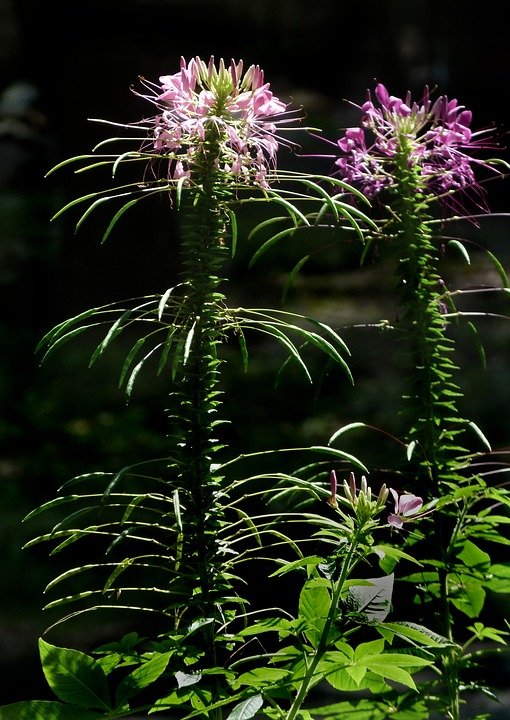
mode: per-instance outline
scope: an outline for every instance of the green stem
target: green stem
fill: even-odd
[[[307,669],[297,693],[287,715],[286,720],[294,720],[307,696],[318,666],[328,648],[328,639],[334,622],[338,615],[338,610],[340,599],[345,582],[356,563],[352,561],[359,542],[359,538],[363,536],[363,527],[359,527],[356,531],[353,536],[351,544],[342,565],[339,577],[334,586],[327,618],[320,636],[316,651]]]
[[[448,492],[448,482],[458,477],[458,457],[460,451],[456,438],[466,424],[457,411],[456,401],[463,395],[451,378],[457,369],[450,358],[454,344],[446,335],[446,327],[441,312],[441,279],[437,269],[438,259],[427,221],[426,204],[419,171],[409,163],[408,147],[403,139],[397,174],[399,183],[393,207],[395,211],[394,229],[398,247],[399,271],[402,279],[401,292],[404,313],[403,322],[410,348],[409,361],[413,379],[407,399],[410,427],[407,439],[416,443],[413,459],[413,480],[419,488],[427,488],[431,498]],[[448,577],[452,569],[453,541],[457,531],[451,529],[451,517],[439,509],[433,515],[433,541],[440,554],[439,579],[439,612],[441,619],[441,631],[448,639],[453,640],[453,621],[448,586]],[[457,649],[450,649],[443,659],[443,671],[448,699],[448,719],[459,720],[459,691],[460,681]]]
[[[175,569],[176,588],[182,599],[178,599],[178,620],[185,614],[187,624],[196,620],[207,620],[202,632],[206,664],[217,665],[217,626],[224,622],[224,596],[229,584],[224,575],[224,559],[218,539],[224,512],[224,491],[221,478],[215,471],[215,457],[222,447],[216,437],[219,407],[221,403],[219,346],[222,340],[221,321],[224,297],[220,291],[222,269],[227,252],[225,240],[227,221],[227,200],[225,188],[216,168],[219,140],[212,135],[204,145],[201,164],[196,172],[194,188],[186,191],[181,208],[184,219],[182,226],[182,250],[184,295],[181,307],[180,339],[169,413],[172,423],[171,435],[175,450],[170,468],[177,476],[179,499],[182,508],[181,559]]]

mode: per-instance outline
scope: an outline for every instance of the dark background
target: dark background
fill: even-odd
[[[358,118],[345,99],[362,102],[367,89],[380,80],[397,96],[411,90],[418,100],[426,83],[472,109],[475,129],[494,124],[503,132],[509,125],[507,112],[510,63],[507,25],[502,3],[488,2],[474,8],[452,0],[396,0],[356,3],[333,0],[109,0],[72,3],[0,0],[0,639],[0,703],[44,694],[35,642],[49,622],[42,610],[44,585],[55,575],[59,561],[47,560],[47,549],[20,550],[35,531],[20,521],[38,503],[52,498],[60,485],[75,474],[96,469],[115,470],[133,460],[158,454],[164,446],[163,415],[165,384],[150,377],[141,381],[129,406],[115,384],[120,362],[115,351],[88,371],[92,340],[73,341],[41,367],[33,350],[43,333],[61,320],[93,305],[167,289],[178,272],[172,216],[164,202],[140,209],[121,222],[106,245],[99,244],[105,216],[89,221],[75,235],[73,213],[50,223],[51,216],[72,198],[95,189],[93,177],[83,178],[66,171],[43,177],[56,162],[90,150],[110,129],[87,120],[91,117],[129,123],[150,112],[130,91],[140,75],[156,82],[160,75],[177,72],[180,56],[223,57],[261,65],[277,97],[305,107],[309,124],[324,128],[331,138]],[[235,359],[230,362],[227,382],[241,402],[229,406],[232,446],[243,450],[324,442],[337,427],[356,420],[385,425],[399,393],[392,373],[393,339],[379,338],[376,351],[370,334],[362,331],[350,337],[357,386],[353,391],[340,376],[317,392],[292,383],[275,392],[271,383],[278,365],[272,347],[260,346],[254,355],[248,381]],[[291,297],[295,308],[339,325],[394,317],[387,277],[374,267],[358,268],[358,249],[331,247],[310,264]],[[474,347],[461,335],[460,346],[467,364],[460,381],[466,392],[466,410],[500,448],[510,440],[508,369],[510,332],[505,323],[492,322],[480,328],[489,356],[488,373],[481,370]],[[250,248],[242,249],[232,269],[232,299],[270,307],[278,303],[286,273],[300,257],[300,248],[286,246],[247,273],[245,261]],[[502,219],[482,223],[483,243],[509,267],[508,226]],[[99,641],[104,628],[78,626],[49,639],[80,645]],[[481,254],[478,263],[466,270],[467,282],[498,282]],[[493,183],[489,200],[494,211],[507,208],[507,183]],[[254,219],[241,217],[241,232]]]

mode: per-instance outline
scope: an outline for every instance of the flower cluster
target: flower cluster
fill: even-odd
[[[363,523],[376,516],[383,508],[389,493],[387,487],[383,484],[376,498],[372,498],[372,491],[364,474],[361,478],[360,489],[356,488],[356,480],[353,472],[350,473],[348,481],[344,479],[343,484],[344,497],[337,495],[337,487],[338,483],[335,471],[333,469],[330,474],[330,486],[331,494],[327,501],[330,506],[337,508],[338,504],[337,498],[349,505],[354,511],[359,521]]]
[[[277,135],[277,125],[288,120],[287,106],[271,92],[269,83],[264,82],[264,71],[252,64],[243,74],[243,62],[231,61],[229,66],[221,59],[216,67],[213,56],[207,64],[197,56],[188,62],[182,57],[179,73],[160,77],[161,86],[152,86],[153,95],[142,96],[156,104],[160,112],[151,122],[153,148],[170,159],[169,172],[171,179],[190,178],[205,145],[213,139],[218,150],[216,159],[218,168],[239,183],[268,187],[266,176],[269,167],[275,167],[277,150],[281,144],[289,144]]]
[[[431,509],[423,510],[423,499],[411,493],[403,493],[399,495],[397,491],[392,488],[388,488],[383,483],[376,498],[373,500],[372,491],[365,476],[361,477],[360,489],[357,489],[355,475],[351,472],[348,480],[343,480],[343,495],[337,495],[338,483],[335,471],[333,469],[330,474],[330,495],[327,500],[328,504],[334,508],[338,508],[338,500],[350,506],[354,511],[359,522],[365,522],[374,517],[382,511],[390,492],[394,501],[394,511],[387,516],[387,523],[400,530],[404,523],[419,519],[431,513]]]
[[[455,100],[442,95],[432,103],[428,89],[425,89],[421,104],[413,102],[409,92],[404,100],[390,95],[384,85],[378,83],[375,89],[376,104],[368,90],[367,100],[360,108],[363,114],[360,127],[349,127],[337,143],[341,154],[336,161],[337,172],[344,180],[361,189],[366,196],[373,197],[384,188],[395,187],[397,182],[395,173],[396,163],[404,158],[408,165],[417,167],[424,182],[424,188],[436,195],[478,188],[473,167],[478,164],[488,167],[486,163],[469,155],[464,152],[495,147],[494,143],[484,137],[489,130],[474,132],[470,129],[472,114]]]

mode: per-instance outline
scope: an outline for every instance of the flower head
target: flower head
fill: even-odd
[[[154,94],[142,96],[157,105],[159,113],[148,122],[152,135],[153,149],[169,158],[169,174],[172,179],[189,178],[201,161],[201,155],[205,147],[215,148],[217,167],[238,183],[267,187],[267,170],[276,166],[276,157],[279,146],[287,143],[277,133],[277,125],[288,119],[287,106],[273,94],[259,66],[252,65],[243,73],[243,62],[231,61],[227,67],[222,58],[217,67],[212,56],[207,64],[197,56],[188,62],[182,57],[178,73],[160,76],[160,86],[147,85]]]
[[[369,90],[366,101],[360,108],[362,114],[361,127],[348,128],[337,143],[339,152],[336,162],[337,172],[343,179],[362,190],[368,197],[373,197],[383,189],[395,187],[398,182],[395,171],[400,162],[417,169],[423,181],[423,188],[432,194],[437,195],[470,189],[480,190],[473,170],[477,166],[491,167],[481,160],[473,157],[470,153],[479,149],[496,147],[495,143],[485,138],[489,130],[474,132],[470,129],[472,113],[459,104],[456,99],[449,100],[447,96],[440,96],[432,103],[427,86],[420,104],[412,100],[409,92],[404,100],[390,95],[385,86],[379,83],[375,89],[375,100]]]
[[[388,523],[393,526],[399,529],[403,527],[404,522],[414,520],[423,515],[421,511],[423,504],[422,498],[413,494],[405,493],[400,495],[392,488],[388,488],[393,497],[395,502],[395,511],[388,516]]]

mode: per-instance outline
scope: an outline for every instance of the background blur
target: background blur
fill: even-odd
[[[178,272],[171,213],[163,202],[129,212],[104,247],[100,243],[106,215],[86,221],[76,236],[73,212],[51,223],[49,218],[70,199],[95,189],[94,177],[78,177],[65,169],[45,179],[44,174],[57,162],[88,151],[111,130],[87,119],[98,118],[120,122],[134,121],[151,111],[129,91],[141,75],[152,81],[178,70],[180,56],[223,57],[261,65],[276,96],[307,109],[307,124],[321,126],[332,139],[358,116],[344,100],[363,102],[366,89],[381,81],[397,96],[410,89],[418,100],[426,83],[473,109],[473,128],[510,128],[508,105],[510,66],[507,23],[502,14],[504,4],[488,0],[473,10],[454,0],[366,0],[362,3],[321,0],[88,0],[66,4],[55,0],[0,0],[0,703],[47,695],[37,656],[36,640],[52,619],[42,612],[44,586],[58,571],[58,559],[47,559],[48,548],[21,550],[37,529],[20,521],[38,503],[52,498],[60,484],[82,471],[111,470],[164,451],[165,383],[148,376],[139,384],[129,405],[115,385],[120,361],[115,349],[89,371],[87,366],[94,338],[87,337],[68,344],[41,367],[33,350],[42,335],[56,323],[93,305],[167,289]],[[290,378],[279,391],[272,387],[279,360],[272,346],[255,348],[248,380],[234,355],[228,365],[228,388],[235,388],[239,403],[228,406],[232,447],[241,450],[323,443],[340,425],[357,420],[387,426],[399,388],[393,375],[394,340],[362,331],[345,331],[357,385],[352,389],[340,375],[327,378],[319,388],[306,388],[302,377]],[[295,309],[323,318],[335,326],[394,318],[391,282],[375,264],[359,269],[359,248],[333,245],[316,254],[295,286],[289,301]],[[488,372],[482,371],[473,342],[461,335],[458,340],[466,367],[460,380],[466,392],[466,413],[478,423],[497,448],[510,445],[509,374],[510,325],[494,320],[479,326],[488,357]],[[281,246],[247,272],[246,261],[255,248],[241,246],[239,257],[232,269],[231,301],[270,307],[278,304],[286,273],[302,255],[302,247]],[[478,234],[472,227],[462,227],[509,266],[508,221],[490,219]],[[450,271],[460,285],[497,283],[497,277],[480,253],[478,263]],[[101,631],[92,621],[52,635],[50,641],[83,645],[101,642]],[[492,210],[509,209],[507,183],[493,183],[489,189]],[[241,232],[257,219],[241,216]],[[505,308],[492,299],[487,307],[505,313]]]

